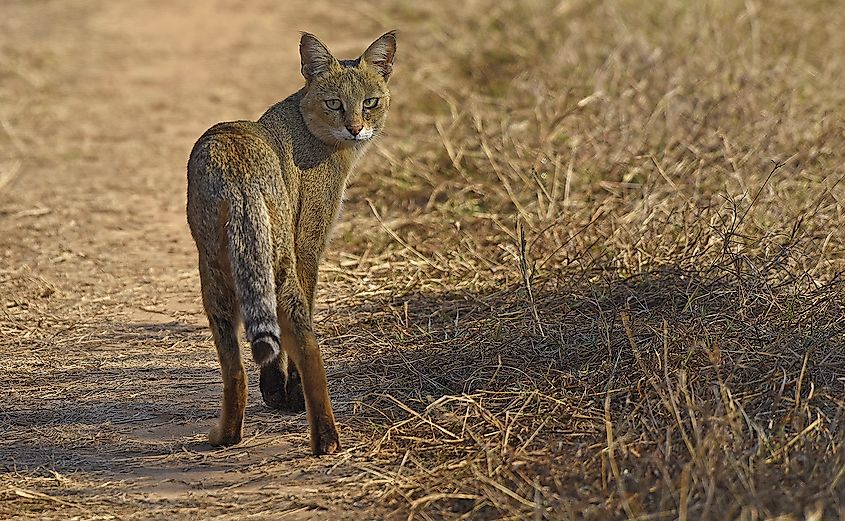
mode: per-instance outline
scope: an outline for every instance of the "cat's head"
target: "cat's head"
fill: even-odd
[[[390,100],[387,82],[391,75],[396,47],[395,31],[390,31],[374,41],[359,58],[352,60],[337,60],[317,37],[308,33],[303,33],[300,44],[301,70],[306,82],[305,93],[299,105],[309,131],[323,141],[331,145],[348,146],[364,143],[378,135],[385,122]]]

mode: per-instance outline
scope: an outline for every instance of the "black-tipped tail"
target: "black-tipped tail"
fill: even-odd
[[[280,332],[276,311],[276,293],[272,260],[271,232],[268,211],[260,194],[243,193],[231,206],[227,229],[233,276],[245,326],[247,337],[251,344],[253,357],[257,364],[265,365],[276,359],[280,351]]]
[[[254,361],[259,365],[264,366],[276,360],[280,352],[280,344],[277,336],[268,332],[264,332],[251,341],[251,348]]]

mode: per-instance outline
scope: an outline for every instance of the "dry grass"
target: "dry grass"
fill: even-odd
[[[605,0],[416,3],[382,0],[359,14],[370,34],[394,26],[402,32],[391,127],[349,191],[346,209],[323,273],[318,330],[330,355],[329,376],[348,450],[320,472],[342,469],[334,499],[357,516],[427,519],[845,519],[845,306],[843,208],[845,165],[845,13],[835,1]],[[39,336],[32,323],[16,319],[14,313],[66,325],[75,319],[84,325],[52,340],[107,349],[118,332],[134,357],[113,370],[168,368],[174,347],[188,353],[209,341],[203,328],[134,329],[102,322],[112,305],[92,303],[58,318],[49,314],[53,284],[30,272],[0,272],[0,284],[15,294],[0,325],[4,335]],[[176,515],[174,504],[149,505],[115,481],[46,473],[42,468],[5,474],[0,492],[0,513],[38,518],[87,498],[129,518]],[[224,484],[180,506],[179,515],[221,519],[239,511],[256,517],[321,510],[310,503],[268,511],[266,491],[228,502]],[[198,435],[163,453],[153,439],[129,450],[130,457],[174,461],[182,466],[239,466],[238,451],[202,452]],[[214,400],[198,409],[163,392],[155,416],[176,408],[175,417],[205,426],[214,414]],[[184,392],[213,385],[214,361],[205,349],[186,379],[173,375]],[[251,408],[259,444],[273,443],[274,418]],[[196,279],[152,279],[156,291],[195,291]],[[134,411],[116,406],[110,416],[135,422]],[[272,457],[256,468],[289,470]],[[44,375],[28,373],[17,385],[26,385]],[[24,340],[6,343],[4,349],[23,349]],[[127,456],[124,446],[102,462]],[[9,405],[4,415],[30,415]],[[18,359],[20,375],[33,359]],[[144,357],[151,344],[160,359]]]
[[[380,441],[369,449],[374,490],[409,518],[602,519],[742,519],[845,515],[845,397],[841,208],[845,170],[843,103],[845,18],[832,2],[525,2],[518,5],[479,1],[444,11],[441,5],[386,7],[384,25],[417,23],[408,44],[414,63],[396,78],[400,107],[381,158],[352,192],[352,201],[373,200],[386,231],[357,243],[360,255],[382,254],[348,277],[377,289],[349,330],[370,331],[353,357],[372,359],[359,370],[373,376],[373,395],[360,405]]]

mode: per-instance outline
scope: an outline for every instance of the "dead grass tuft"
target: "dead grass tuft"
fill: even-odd
[[[0,271],[0,330],[10,365],[0,373],[13,389],[0,414],[9,427],[0,454],[17,465],[0,475],[0,516],[35,519],[112,512],[119,518],[315,517],[327,511],[406,519],[834,519],[845,516],[845,306],[843,208],[845,169],[845,13],[835,1],[622,0],[417,2],[382,0],[359,15],[371,35],[386,27],[401,29],[391,127],[349,191],[348,203],[323,271],[318,330],[328,354],[331,387],[347,450],[335,460],[306,459],[303,419],[272,416],[255,404],[248,412],[253,430],[243,446],[217,452],[198,447],[216,411],[219,381],[207,331],[196,316],[163,322],[174,294],[199,311],[193,255],[182,219],[181,178],[139,176],[110,185],[101,198],[69,194],[100,209],[92,218],[112,224],[114,234],[90,260],[69,245],[46,259],[59,265],[51,279],[17,267]],[[67,231],[56,200],[48,208],[0,213],[7,230],[23,229],[23,246],[9,245],[9,258],[33,258],[53,227]],[[135,235],[150,215],[127,216],[116,186],[138,181],[131,196],[171,182],[178,199],[131,200],[180,224]],[[177,492],[154,501],[138,488],[138,467]],[[0,191],[17,185],[17,152],[0,161]],[[277,454],[281,433],[302,433],[293,455]],[[179,260],[181,271],[155,263],[147,250]],[[167,111],[155,128],[171,125],[170,92],[159,101]],[[152,90],[156,73],[145,69],[137,81]],[[284,492],[310,471],[306,489]],[[0,137],[13,144],[17,120]],[[82,281],[83,268],[104,281]]]
[[[842,237],[836,224],[841,217],[843,61],[826,59],[845,50],[845,39],[833,28],[845,20],[824,8],[789,3],[472,2],[445,12],[436,3],[411,7],[385,4],[386,16],[415,20],[405,59],[413,62],[410,74],[397,75],[398,108],[390,141],[352,192],[353,203],[366,197],[378,219],[369,234],[344,235],[360,254],[356,274],[335,274],[346,281],[359,304],[338,303],[350,331],[370,331],[348,357],[371,360],[355,366],[348,379],[373,377],[372,394],[358,405],[379,442],[358,449],[380,464],[366,463],[373,491],[408,518],[632,519],[808,518],[842,512],[844,400]],[[367,229],[360,215],[345,229]]]

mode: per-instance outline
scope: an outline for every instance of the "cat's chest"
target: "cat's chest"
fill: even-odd
[[[302,171],[299,193],[300,203],[305,206],[317,204],[326,208],[328,214],[334,213],[342,198],[353,163],[342,157],[328,160],[313,168]]]

